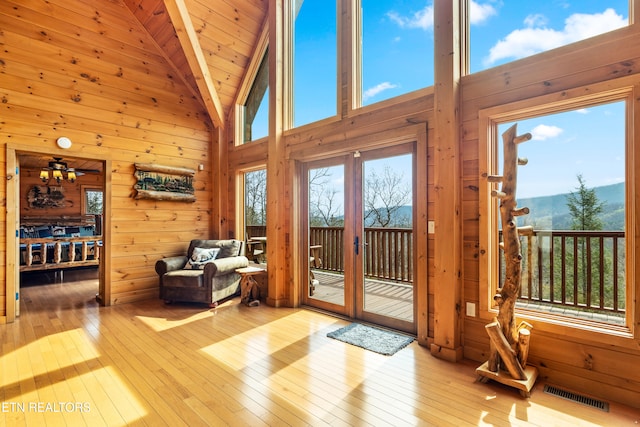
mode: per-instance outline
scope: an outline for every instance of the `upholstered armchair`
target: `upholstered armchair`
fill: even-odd
[[[155,269],[159,276],[160,292],[160,298],[169,303],[174,301],[207,303],[211,307],[215,307],[220,300],[238,293],[241,276],[235,272],[236,269],[248,266],[248,260],[243,254],[243,242],[236,240],[192,240],[190,244],[186,255],[166,258],[156,261]],[[211,254],[215,254],[211,260]],[[208,256],[199,255],[204,253]]]

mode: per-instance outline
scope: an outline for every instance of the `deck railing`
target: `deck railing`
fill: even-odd
[[[413,279],[413,257],[408,255],[413,254],[413,237],[411,229],[401,228],[388,228],[364,228],[364,235],[360,240],[361,244],[359,250],[364,251],[364,271],[365,277],[389,280],[396,282],[412,283]],[[322,269],[330,271],[343,272],[344,244],[343,227],[311,227],[309,235],[310,239],[310,245],[321,245],[320,254],[322,261]]]
[[[572,309],[608,314],[623,315],[626,307],[625,288],[625,233],[621,231],[562,231],[536,230],[530,235],[521,237],[523,260],[521,302],[564,307]],[[414,250],[412,230],[403,228],[365,228],[362,249],[365,255],[365,277],[412,283],[414,278],[413,254]],[[309,233],[310,245],[320,245],[321,269],[327,271],[344,272],[344,229],[340,227],[311,227]],[[264,227],[248,230],[249,236],[264,235]],[[500,283],[504,275],[500,274]]]
[[[400,228],[383,228],[364,228],[365,239],[364,254],[364,264],[365,276],[371,278],[379,278],[399,282],[413,283],[413,256],[414,250],[412,229]]]
[[[625,292],[625,232],[618,231],[535,230],[532,234],[521,236],[521,251],[523,258],[521,301],[565,306],[588,311],[621,314],[625,312],[626,305]],[[500,258],[501,266],[500,283],[503,279],[502,256]]]
[[[360,249],[364,251],[365,277],[390,280],[397,282],[411,283],[413,279],[413,257],[408,255],[414,252],[412,229],[404,228],[383,228],[365,228]],[[309,234],[310,246],[319,246],[319,256],[322,261],[322,270],[336,272],[344,272],[344,227],[311,227]],[[265,234],[264,226],[248,226],[246,234],[253,237]]]

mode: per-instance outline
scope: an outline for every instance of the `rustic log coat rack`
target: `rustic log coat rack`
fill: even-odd
[[[516,217],[528,214],[529,208],[518,208],[516,199],[517,167],[527,163],[526,159],[518,158],[517,145],[531,139],[531,134],[527,133],[521,136],[516,135],[517,126],[515,124],[502,134],[503,140],[504,163],[502,176],[488,176],[489,182],[501,183],[501,190],[492,190],[492,195],[500,200],[500,211],[503,235],[503,240],[500,245],[504,257],[505,277],[503,286],[497,290],[494,300],[499,308],[498,314],[494,321],[485,326],[490,339],[490,359],[477,369],[478,381],[486,382],[490,379],[518,389],[524,397],[528,397],[538,375],[537,368],[527,365],[530,340],[531,325],[523,321],[516,327],[515,312],[515,304],[520,293],[521,281],[522,258],[519,235],[533,233],[532,227],[517,227]]]

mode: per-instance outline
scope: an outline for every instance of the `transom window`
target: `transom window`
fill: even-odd
[[[294,35],[293,58],[294,73],[293,78],[293,128],[336,115],[337,109],[337,54],[336,1],[328,0],[292,0],[292,6]]]
[[[432,85],[434,81],[433,40],[434,11],[432,2],[421,0],[394,0],[390,1],[362,0],[362,89],[361,98],[362,105],[367,105]]]
[[[490,0],[469,0],[470,56],[470,72],[477,72],[498,65],[585,39],[629,25],[629,0],[589,1],[562,1],[552,0],[495,2]]]
[[[244,143],[252,141],[268,136],[268,115],[269,109],[268,104],[269,94],[268,49],[263,56],[245,102],[241,109],[243,118],[242,139]]]
[[[434,80],[433,51],[433,4],[418,0],[394,0],[390,1],[362,0],[354,3],[355,10],[351,11],[353,28],[340,27],[355,35],[355,40],[337,30],[338,26],[336,4],[343,6],[341,2],[322,0],[291,0],[293,19],[293,128],[336,115],[339,102],[351,105],[355,108],[372,104],[432,85]],[[344,90],[346,75],[352,76],[354,89],[350,92]],[[338,81],[339,67],[343,80]],[[347,103],[346,97],[356,98]],[[338,53],[342,61],[338,65]],[[347,60],[350,52],[352,60]]]

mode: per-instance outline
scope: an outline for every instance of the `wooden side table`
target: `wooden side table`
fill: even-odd
[[[251,307],[260,305],[260,288],[254,277],[254,276],[266,273],[266,269],[265,268],[249,266],[249,267],[240,268],[235,270],[241,277],[240,285],[241,289],[241,302]]]

